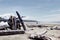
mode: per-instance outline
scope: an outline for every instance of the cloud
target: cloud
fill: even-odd
[[[10,16],[13,16],[18,17],[18,16],[12,13],[3,13],[5,14],[1,14],[0,17],[4,18],[5,19],[9,19]],[[32,17],[28,16],[22,16],[21,14],[22,19],[28,19],[26,20],[34,19]]]
[[[60,9],[56,10],[52,10],[48,12],[52,13],[60,13]]]
[[[1,14],[0,17],[7,19],[9,19],[10,16],[17,16],[12,13],[4,13],[6,14]]]
[[[54,21],[60,21],[60,14],[54,14],[46,16],[45,16],[41,18],[41,21],[51,22]]]
[[[29,19],[31,17],[28,16],[26,16],[22,19]]]
[[[21,19],[25,20],[36,20],[36,17],[31,16],[27,16]]]

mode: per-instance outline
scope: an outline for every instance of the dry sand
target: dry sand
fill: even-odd
[[[29,37],[28,36],[31,34],[38,34],[39,35],[45,32],[46,31],[48,32],[45,34],[44,35],[49,37],[53,39],[51,40],[60,40],[60,30],[47,30],[47,28],[40,28],[36,27],[32,29],[35,29],[33,30],[28,29],[25,34],[21,34],[13,35],[4,36],[0,36],[0,40],[31,40],[27,38]]]

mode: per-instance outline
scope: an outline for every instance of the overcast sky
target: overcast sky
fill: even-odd
[[[41,21],[60,21],[60,0],[0,0],[0,14],[2,14],[9,13],[7,14],[12,13],[14,13],[16,16],[15,12],[16,10],[22,15],[29,17],[28,19],[32,19],[36,20],[34,19]]]

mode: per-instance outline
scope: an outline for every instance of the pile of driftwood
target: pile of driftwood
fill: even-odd
[[[29,39],[36,40],[53,40],[51,38],[44,36],[40,35],[36,35],[32,36],[30,34]]]

